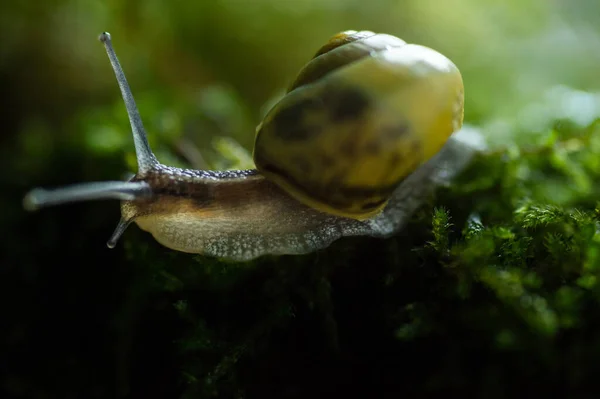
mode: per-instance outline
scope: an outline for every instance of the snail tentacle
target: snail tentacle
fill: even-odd
[[[31,211],[46,207],[70,203],[94,200],[111,199],[126,201],[131,201],[151,196],[152,192],[150,186],[145,182],[137,182],[106,181],[104,182],[93,182],[76,184],[52,190],[37,188],[30,191],[25,197],[23,201],[23,205],[25,209]]]
[[[138,165],[138,170],[141,175],[159,163],[150,147],[140,114],[131,91],[127,80],[114,50],[112,46],[111,37],[107,31],[99,35],[99,39],[104,45],[117,80],[131,125],[135,147]]]

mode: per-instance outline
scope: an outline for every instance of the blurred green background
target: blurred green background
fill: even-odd
[[[184,258],[163,249],[133,226],[116,250],[109,251],[104,244],[120,215],[116,202],[80,204],[26,215],[20,206],[23,194],[34,186],[53,186],[82,181],[119,179],[136,166],[126,113],[107,56],[97,37],[101,31],[109,31],[150,135],[149,141],[162,162],[177,166],[190,166],[181,147],[192,141],[212,168],[232,167],[219,149],[235,150],[235,142],[250,152],[255,128],[270,105],[280,97],[297,72],[332,34],[348,29],[380,31],[437,49],[455,62],[463,73],[466,93],[465,123],[479,127],[493,149],[538,143],[558,120],[587,127],[600,113],[600,3],[596,0],[404,0],[293,0],[129,1],[55,0],[40,2],[11,0],[0,4],[0,82],[3,98],[0,144],[0,242],[2,310],[2,337],[0,389],[13,397],[41,398],[68,397],[179,397],[181,369],[193,381],[210,375],[238,352],[227,347],[228,358],[221,360],[216,349],[207,367],[194,373],[182,366],[170,345],[177,339],[179,319],[167,311],[178,297],[158,295],[167,280],[163,270]],[[236,389],[252,385],[243,379],[230,382],[223,397],[245,397]],[[200,290],[213,301],[224,293],[213,285]],[[156,255],[157,264],[151,267],[139,260],[147,253]],[[303,397],[281,388],[279,397]],[[235,139],[234,143],[213,141],[221,136]],[[436,387],[445,387],[443,377]]]

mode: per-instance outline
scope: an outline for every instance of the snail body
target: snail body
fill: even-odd
[[[152,234],[159,243],[171,249],[243,261],[267,254],[301,254],[323,248],[342,236],[362,235],[386,237],[398,231],[426,196],[438,185],[448,181],[465,166],[474,150],[456,136],[463,122],[463,82],[457,67],[440,53],[423,46],[408,44],[396,37],[365,31],[347,31],[334,36],[301,71],[284,96],[267,114],[257,128],[253,156],[256,170],[212,171],[175,168],[160,164],[150,149],[139,113],[107,33],[101,35],[117,78],[131,123],[138,162],[138,173],[127,182],[85,183],[55,190],[33,189],[24,199],[26,209],[84,200],[109,198],[121,200],[121,220],[107,245],[113,247],[131,221]]]

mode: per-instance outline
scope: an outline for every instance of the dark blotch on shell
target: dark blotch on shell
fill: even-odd
[[[416,140],[412,140],[410,145],[412,153],[413,152],[421,152],[422,148],[421,142],[420,141],[415,139]]]
[[[364,145],[364,150],[367,154],[375,156],[379,155],[385,148],[389,146],[389,143],[394,143],[398,140],[403,140],[410,132],[410,127],[408,123],[404,122],[399,123],[394,125],[381,127],[381,129],[378,133],[376,138],[369,141]]]
[[[348,87],[336,87],[332,85],[332,87],[324,89],[323,102],[328,111],[331,122],[338,123],[353,120],[360,118],[370,105],[370,99],[359,89]]]
[[[323,105],[319,99],[311,98],[306,98],[279,110],[273,120],[271,129],[275,129],[274,132],[279,138],[287,140],[305,140],[319,133],[323,127],[313,123],[307,123],[306,116],[309,113],[322,112]]]
[[[401,122],[395,125],[387,126],[383,126],[381,134],[382,139],[392,141],[401,138],[405,137],[410,131],[410,125],[406,122]]]
[[[406,167],[408,171],[409,170],[413,170],[417,168],[422,162],[422,148],[421,143],[417,140],[411,140],[408,144],[410,150],[408,151],[409,155],[410,164]],[[391,156],[389,160],[389,167],[393,169],[397,168],[400,163],[405,163],[407,162],[402,153],[395,152]],[[418,156],[414,155],[418,153]]]
[[[295,168],[302,173],[307,174],[309,174],[312,170],[310,162],[307,161],[307,159],[299,157],[294,157],[293,159],[292,157],[292,162]]]
[[[358,150],[357,141],[354,139],[350,140],[347,140],[341,143],[339,147],[340,151],[340,156],[346,158],[352,158],[356,157]]]
[[[367,154],[374,156],[378,155],[381,151],[381,142],[378,140],[372,140],[365,144],[364,149]]]
[[[395,152],[391,155],[389,163],[391,168],[396,168],[402,158],[401,155],[396,152]]]
[[[319,154],[321,155],[317,155],[319,162],[320,160],[321,167],[327,169],[332,167],[335,163],[335,159],[332,157],[328,155],[324,154]]]

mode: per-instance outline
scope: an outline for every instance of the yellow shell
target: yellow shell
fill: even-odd
[[[331,214],[357,219],[365,219],[381,211],[397,186],[420,165],[428,160],[440,150],[450,136],[463,125],[463,81],[458,68],[445,56],[427,47],[411,44],[389,35],[350,31],[335,35],[302,70],[286,95],[271,109],[257,129],[253,157],[258,170],[304,204]]]

